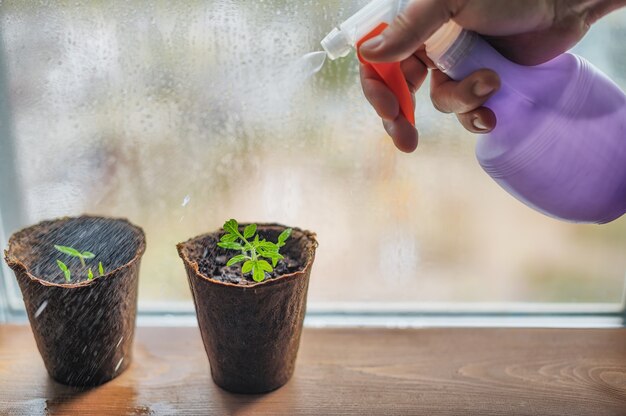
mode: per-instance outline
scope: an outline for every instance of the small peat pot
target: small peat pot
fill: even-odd
[[[145,236],[143,230],[126,220],[88,216],[83,216],[42,222],[11,235],[4,259],[14,272],[20,287],[35,340],[49,375],[60,383],[75,386],[94,386],[109,381],[124,371],[131,361],[136,312],[138,279],[140,260],[145,250]]]
[[[285,384],[293,374],[305,314],[308,283],[317,245],[315,234],[298,228],[288,229],[280,224],[240,225],[231,219],[222,230],[199,236],[177,245],[178,252],[185,265],[194,302],[201,334],[210,365],[212,377],[216,384],[226,390],[237,393],[262,393],[274,390]],[[218,243],[236,245],[234,233],[246,237],[250,245],[257,243],[262,246],[265,242],[279,242],[280,251],[278,258],[273,267],[267,267],[272,261],[257,263],[265,269],[255,274],[249,263],[258,255],[235,248],[218,247]],[[232,257],[240,257],[236,264],[226,265],[235,261]],[[228,238],[229,223],[233,238]],[[282,239],[290,231],[290,238]]]

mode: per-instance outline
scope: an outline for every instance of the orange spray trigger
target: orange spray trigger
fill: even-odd
[[[372,31],[357,42],[356,48],[358,58],[363,65],[372,67],[394,94],[398,100],[401,112],[414,127],[415,123],[414,106],[412,96],[405,77],[401,69],[400,62],[388,63],[373,63],[365,61],[362,57],[359,50],[362,43],[382,33],[388,26],[386,23],[382,23]]]

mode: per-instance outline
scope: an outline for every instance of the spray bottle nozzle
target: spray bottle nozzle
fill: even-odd
[[[321,45],[328,55],[329,59],[334,60],[338,58],[344,57],[348,55],[351,49],[350,39],[339,29],[335,28],[321,41]]]
[[[346,56],[353,46],[358,49],[361,44],[367,40],[382,33],[388,25],[406,4],[408,0],[373,0],[368,4],[344,22],[338,28],[334,28],[322,41],[321,45],[331,60]],[[359,58],[363,64],[372,67],[398,99],[402,113],[411,124],[415,124],[412,96],[399,62],[391,63],[372,63],[364,61],[357,50]]]
[[[372,0],[372,1],[334,29],[322,40],[321,44],[331,60],[346,56],[350,51],[351,47],[355,46],[357,42],[367,35],[382,23],[390,24],[400,11],[405,7],[409,0]]]

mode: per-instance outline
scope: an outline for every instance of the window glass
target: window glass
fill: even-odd
[[[418,93],[416,114],[421,143],[414,155],[397,152],[360,90],[356,56],[326,63],[320,72],[308,78],[300,57],[318,49],[321,37],[365,2],[303,0],[136,2],[114,1],[44,2],[3,1],[0,6],[6,101],[11,111],[9,127],[14,146],[19,195],[3,197],[22,204],[23,224],[85,212],[126,217],[144,228],[149,240],[141,271],[140,298],[143,302],[191,300],[183,266],[176,253],[175,243],[217,228],[231,216],[242,221],[279,222],[316,231],[320,242],[310,287],[310,302],[619,302],[622,296],[626,263],[626,217],[604,226],[567,224],[545,217],[524,206],[500,189],[480,168],[473,155],[476,138],[462,130],[453,116],[434,111],[425,88]],[[599,22],[575,49],[625,87],[626,78],[626,12],[616,13]]]

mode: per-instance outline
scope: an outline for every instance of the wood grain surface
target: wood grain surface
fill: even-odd
[[[0,414],[25,416],[48,415],[398,415],[626,415],[626,329],[449,329],[386,330],[378,329],[305,329],[294,378],[282,388],[269,394],[251,396],[230,394],[216,387],[210,377],[208,361],[197,328],[138,328],[134,361],[127,371],[116,379],[95,389],[81,390],[60,385],[48,378],[28,326],[0,326]]]

